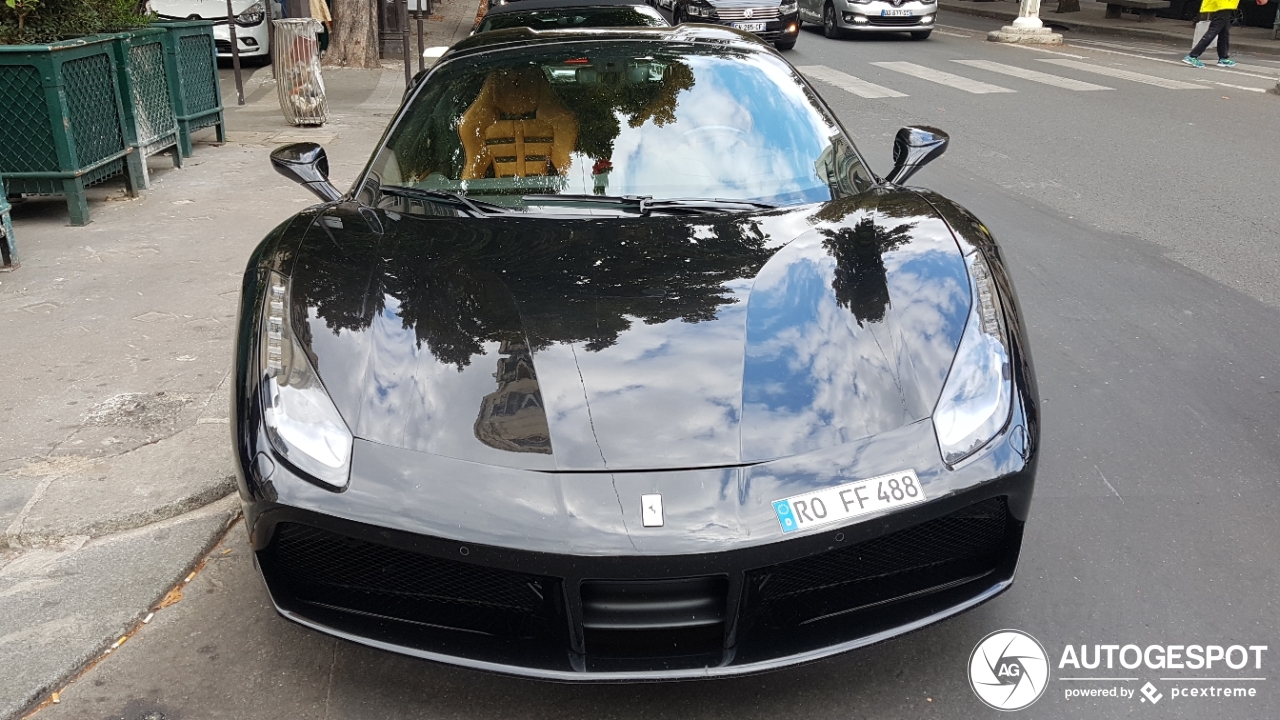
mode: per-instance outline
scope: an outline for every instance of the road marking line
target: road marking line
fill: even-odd
[[[1250,72],[1246,70],[1257,70],[1265,73],[1269,68],[1252,65],[1238,65],[1234,68],[1220,68],[1210,63],[1209,67],[1219,72],[1258,78],[1271,81],[1277,80],[1277,74],[1259,74],[1255,72]],[[1090,48],[1098,52],[1123,56],[1182,66],[1181,59],[1177,60],[1121,51],[1102,47]],[[1014,47],[1051,53],[1079,59],[1089,59],[1089,57],[1069,54],[1028,46],[1010,44],[1005,47]]]
[[[974,37],[974,35],[961,33],[951,32],[943,30],[936,29],[936,26],[934,32],[941,35],[952,36],[950,37],[966,38],[966,39]]]
[[[1112,88],[1041,72],[1019,67],[983,60],[952,60],[954,62],[968,66],[1003,74],[1074,91],[1089,91],[1112,90]]]
[[[1121,69],[1090,64],[1067,59],[1050,59],[1040,58],[1039,61],[1117,78],[1174,90],[1195,89],[1208,89],[1207,86],[1175,80],[1167,79]]]
[[[1258,88],[1213,81],[1217,85],[1247,91],[1261,93],[1265,93],[1268,91],[1263,88]]]
[[[814,66],[800,66],[796,68],[808,78],[816,79],[861,97],[871,99],[897,97],[907,97],[906,94],[874,84],[823,65]]]
[[[1167,52],[1167,48],[1159,45],[1143,44],[1132,44],[1128,45],[1094,40],[1089,40],[1078,38],[1073,38],[1072,43],[1084,45],[1111,48],[1130,51],[1151,52],[1163,53]]]
[[[873,65],[975,94],[1010,93],[1016,92],[1014,90],[974,80],[942,71],[907,62],[874,62]]]
[[[1002,44],[1002,47],[1013,48],[1023,50],[1045,53],[1078,59],[1088,59],[1088,56],[1080,55],[1053,50],[1032,45],[1010,44]]]

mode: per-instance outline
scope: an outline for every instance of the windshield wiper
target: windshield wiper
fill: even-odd
[[[459,208],[475,217],[485,217],[490,215],[511,213],[510,209],[486,202],[473,200],[458,192],[435,190],[427,190],[405,186],[395,185],[381,185],[379,189],[381,193],[403,197],[430,201]]]
[[[679,199],[667,199],[655,200],[650,196],[617,196],[574,194],[535,194],[522,196],[524,201],[536,204],[605,204],[637,212],[642,215],[647,215],[651,212],[698,215],[745,211],[756,209],[772,209],[779,206],[775,204],[754,201],[711,198]]]

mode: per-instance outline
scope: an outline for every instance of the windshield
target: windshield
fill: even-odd
[[[770,54],[701,45],[619,41],[579,42],[496,52],[442,64],[414,97],[372,163],[369,183],[459,193],[512,207],[522,206],[524,194],[647,196],[658,199],[717,198],[782,205],[820,202],[864,190],[873,181],[841,131],[789,65]]]
[[[519,27],[527,27],[537,30],[546,30],[582,27],[621,27],[634,26],[663,27],[669,25],[658,12],[646,6],[633,7],[607,6],[603,7],[577,7],[571,8],[504,12],[487,16],[476,32],[480,32]]]

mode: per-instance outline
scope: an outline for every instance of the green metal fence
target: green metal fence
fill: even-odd
[[[111,50],[114,35],[92,36],[45,45],[0,45],[0,172],[11,193],[65,194],[72,225],[85,225],[90,221],[84,188],[124,173],[130,194],[136,194],[140,183],[135,163],[129,162],[135,151],[127,142],[126,120]]]
[[[0,269],[12,269],[18,265],[18,260],[16,246],[10,218],[10,206],[7,199],[4,181],[0,177]]]
[[[182,167],[178,127],[165,70],[163,39],[166,31],[159,29],[141,29],[117,35],[113,48],[126,118],[127,142],[137,149],[137,164],[143,188],[150,185],[146,157],[172,148],[174,166]]]
[[[179,129],[179,145],[183,156],[190,156],[193,152],[191,133],[199,129],[216,125],[218,142],[225,142],[225,124],[216,61],[216,51],[211,20],[192,21],[156,22],[152,27],[164,29],[164,53],[170,92]]]

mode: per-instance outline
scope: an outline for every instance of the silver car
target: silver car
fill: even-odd
[[[798,0],[800,17],[802,21],[822,24],[826,38],[837,38],[851,32],[909,32],[913,39],[922,40],[928,38],[933,28],[937,7],[937,0]]]

